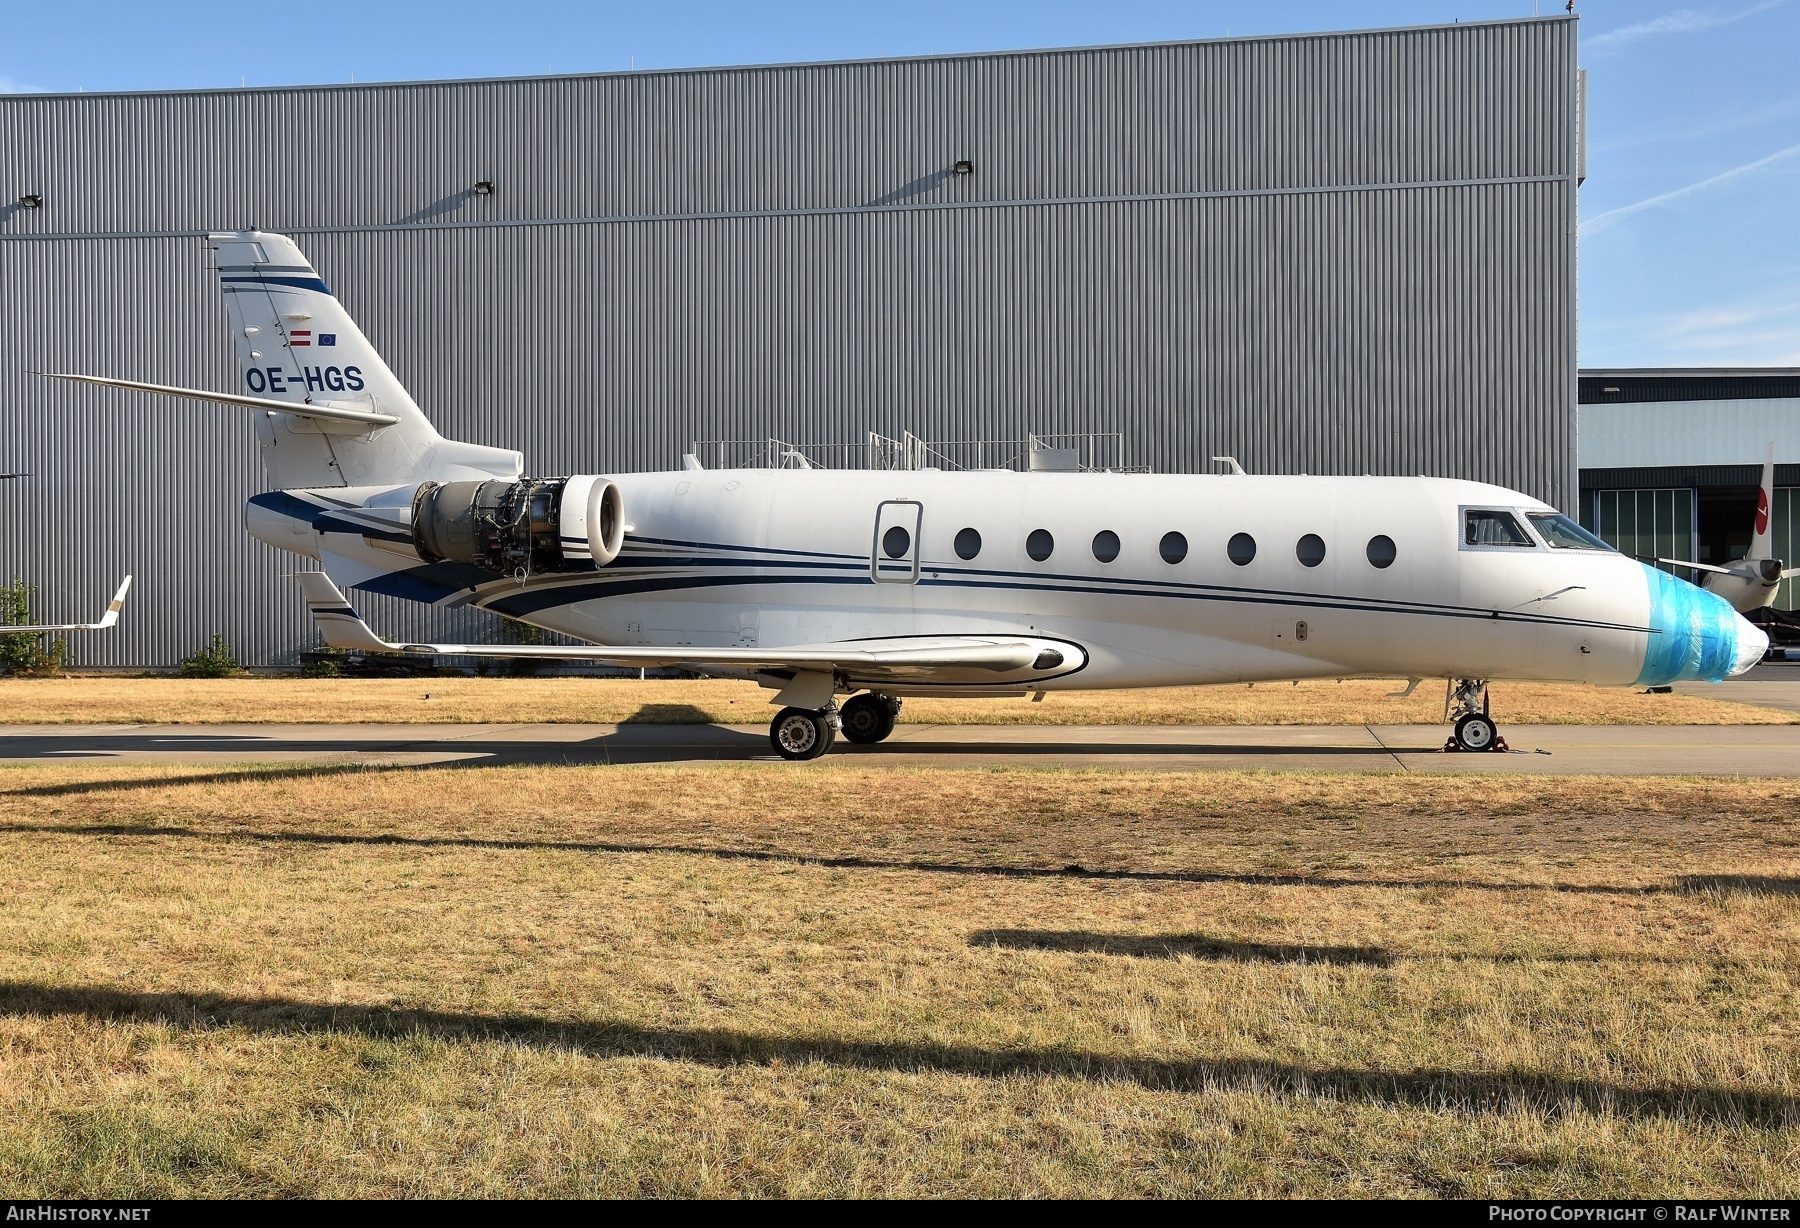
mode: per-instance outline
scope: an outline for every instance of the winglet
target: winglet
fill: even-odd
[[[402,651],[398,646],[384,641],[374,634],[328,575],[322,572],[301,572],[298,577],[306,604],[328,647],[371,652],[392,653]]]
[[[118,622],[124,602],[133,582],[133,577],[128,574],[124,578],[102,617],[92,628],[98,630],[110,628]]]

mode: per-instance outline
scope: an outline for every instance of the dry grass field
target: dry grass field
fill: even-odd
[[[557,678],[316,679],[265,677],[204,680],[157,677],[71,676],[46,679],[0,679],[0,723],[140,724],[145,723],[516,723],[762,723],[771,717],[770,692],[748,682]],[[1443,685],[1424,684],[1405,701],[1385,697],[1403,683],[1351,680],[1245,686],[1173,688],[1143,691],[1051,694],[1037,704],[1025,699],[907,700],[901,721],[916,724],[1144,725],[1435,724],[1443,718]],[[1676,694],[1652,695],[1630,689],[1520,683],[1494,685],[1494,714],[1504,724],[1788,724],[1800,721],[1793,713]]]
[[[0,768],[0,856],[8,870],[0,947],[0,1185],[12,1196],[743,1194],[840,1195],[1800,1195],[1800,782],[834,769],[748,764],[690,768],[127,768],[59,765]]]

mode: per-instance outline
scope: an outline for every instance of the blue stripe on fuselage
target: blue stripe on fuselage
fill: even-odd
[[[1188,586],[1186,590],[1128,588],[1075,579],[1073,583],[952,577],[919,580],[920,586],[973,589],[1051,592],[1284,606],[1522,623],[1645,631],[1641,627],[1500,611],[1407,603],[1390,603],[1329,595],[1283,593]],[[477,604],[518,619],[584,601],[654,592],[671,592],[737,586],[820,584],[858,585],[871,583],[864,575],[778,575],[756,574],[691,576],[620,576],[609,579],[602,570],[596,579],[545,584],[508,591],[493,599],[477,599]]]
[[[1307,605],[1327,609],[1340,602],[1344,607],[1385,612],[1441,613],[1454,617],[1476,617],[1530,623],[1644,631],[1644,627],[1531,613],[1500,612],[1389,598],[1361,598],[1287,590],[1266,590],[1178,581],[1133,578],[1109,583],[1098,578],[1064,573],[1024,572],[963,567],[929,562],[922,565],[939,578],[919,580],[923,584],[961,583],[967,586],[1028,589],[1034,591],[1075,591],[1146,596],[1169,595],[1191,599],[1211,594],[1220,600]],[[869,564],[866,556],[662,539],[628,537],[625,551],[608,572],[632,567],[825,566],[866,574]],[[639,556],[630,547],[639,541],[701,550],[805,556],[796,560],[724,557],[662,556],[648,552]],[[991,578],[1015,583],[976,584],[965,577]],[[812,558],[852,560],[833,564],[810,564]]]
[[[275,276],[244,276],[226,275],[221,278],[222,282],[259,284],[312,290],[330,296],[332,293],[328,285],[319,277]]]

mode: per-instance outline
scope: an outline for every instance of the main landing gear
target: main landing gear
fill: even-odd
[[[880,693],[866,692],[850,698],[840,709],[835,702],[817,711],[794,707],[782,708],[771,724],[770,739],[775,752],[783,758],[797,761],[817,758],[829,751],[840,731],[850,741],[861,744],[879,743],[893,732],[902,701]]]
[[[1491,717],[1486,680],[1456,679],[1451,681],[1447,702],[1447,714],[1454,722],[1454,731],[1444,747],[1445,751],[1506,753],[1509,747]]]
[[[842,732],[850,741],[861,744],[879,743],[893,732],[901,706],[901,700],[875,692],[863,692],[846,701],[841,710]]]
[[[825,709],[814,711],[794,707],[782,708],[770,725],[770,741],[777,754],[788,760],[810,760],[824,755],[834,742],[840,725],[840,715],[834,702]]]

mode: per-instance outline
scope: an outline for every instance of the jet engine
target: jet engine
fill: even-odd
[[[620,552],[625,527],[619,486],[604,477],[586,475],[563,478],[421,483],[412,501],[411,540],[418,555],[427,562],[453,561],[467,563],[522,580],[532,574],[590,570],[610,563]]]

